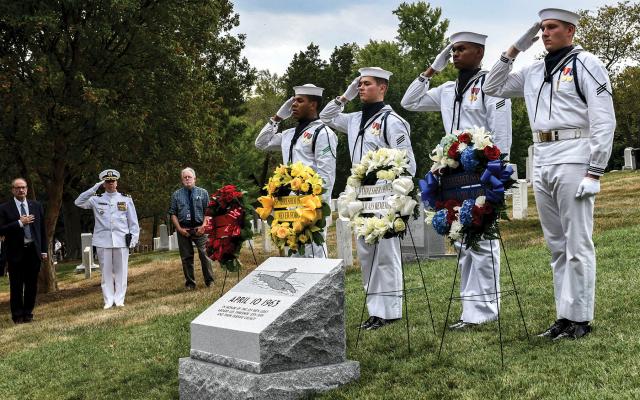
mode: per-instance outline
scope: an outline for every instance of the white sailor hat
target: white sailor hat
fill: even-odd
[[[293,87],[295,95],[304,95],[317,96],[322,97],[322,95],[324,88],[315,86],[316,85],[310,84],[305,84],[301,86],[297,86]]]
[[[393,72],[387,71],[379,67],[364,67],[366,68],[361,68],[358,70],[360,73],[360,77],[364,77],[368,76],[381,78],[387,80],[389,80],[390,76],[394,74],[391,73]]]
[[[571,11],[555,8],[548,8],[541,10],[538,14],[541,20],[542,21],[550,19],[558,20],[570,23],[577,26],[580,17],[578,14]]]
[[[484,46],[486,41],[487,35],[471,32],[465,31],[463,32],[458,32],[451,35],[449,39],[452,44],[460,42],[469,42],[479,44]]]
[[[99,179],[102,180],[107,181],[111,181],[118,180],[120,176],[120,174],[117,170],[113,169],[109,169],[102,171],[99,175]]]

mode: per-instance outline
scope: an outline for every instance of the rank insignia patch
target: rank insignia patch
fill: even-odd
[[[119,211],[127,211],[127,206],[126,202],[117,202],[117,207]]]

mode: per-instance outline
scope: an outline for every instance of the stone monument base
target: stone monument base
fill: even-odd
[[[299,399],[312,394],[330,390],[360,378],[360,367],[358,361],[346,361],[341,363],[273,373],[259,374],[244,371],[190,358],[180,358],[179,363],[179,389],[180,399],[185,400],[205,399],[246,400],[270,399],[277,400],[290,400]]]

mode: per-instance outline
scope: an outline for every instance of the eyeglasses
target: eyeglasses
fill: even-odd
[[[13,189],[18,190],[26,190],[27,188],[27,186],[23,186],[15,187],[16,186],[12,187]]]

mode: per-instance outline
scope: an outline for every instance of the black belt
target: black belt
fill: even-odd
[[[33,242],[24,243],[23,248],[24,246],[24,248],[35,247],[35,243],[32,241]]]

